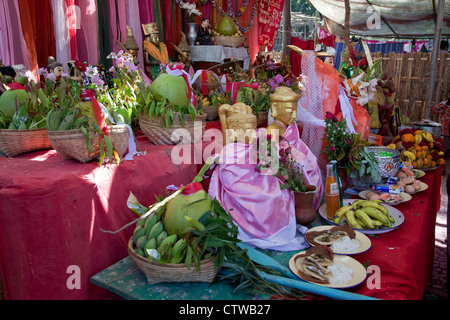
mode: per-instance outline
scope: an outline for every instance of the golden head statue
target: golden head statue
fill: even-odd
[[[229,143],[240,142],[251,144],[256,138],[257,119],[256,118],[251,107],[241,102],[232,106],[228,104],[222,105],[219,109],[219,116],[221,124],[223,136],[224,144],[225,145]]]
[[[287,128],[295,122],[297,115],[297,106],[300,95],[294,92],[291,88],[285,87],[278,87],[275,91],[270,97],[271,103],[272,116],[274,121],[267,129],[267,134],[272,134],[272,130],[278,130],[280,136],[283,136]]]
[[[140,49],[140,48],[134,36],[134,32],[132,28],[131,27],[127,25],[126,27],[127,31],[127,35],[126,39],[124,43],[124,46],[133,57],[137,60],[138,58],[138,53]]]
[[[154,44],[154,45],[158,45],[160,41],[159,38],[159,31],[157,23],[153,22],[153,23],[146,24],[142,24],[142,27],[145,35],[149,38],[150,42]]]

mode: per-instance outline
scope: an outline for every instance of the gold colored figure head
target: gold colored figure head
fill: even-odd
[[[155,45],[158,45],[160,41],[159,38],[159,31],[157,23],[152,23],[148,24],[143,24],[142,27],[145,35],[148,37],[149,41]]]
[[[227,104],[223,105],[219,108],[219,116],[221,124],[223,136],[224,144],[233,143],[237,141],[250,144],[256,139],[257,120],[250,106],[246,105],[243,103],[237,103],[232,106]]]
[[[297,115],[297,106],[300,95],[296,94],[291,88],[285,87],[279,87],[270,97],[271,103],[272,117],[276,122],[272,123],[267,129],[269,135],[271,130],[276,129],[280,131],[280,136],[283,135],[287,127],[291,125],[295,122]]]
[[[135,59],[138,59],[138,53],[140,49],[140,48],[134,36],[134,32],[132,28],[131,27],[127,25],[126,27],[127,29],[127,37],[124,43],[124,46],[128,51]]]

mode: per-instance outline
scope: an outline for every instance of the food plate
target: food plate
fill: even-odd
[[[398,195],[401,196],[403,200],[401,201],[397,201],[393,200],[393,196],[391,199],[384,200],[381,200],[383,204],[387,204],[393,206],[409,201],[412,199],[411,195],[407,193],[403,192]],[[359,196],[363,199],[368,200],[366,196],[368,192],[373,192],[373,190],[367,190],[359,192]]]
[[[423,178],[421,177],[425,176],[425,172],[421,170],[415,169],[413,169],[413,171],[415,174],[415,178],[418,179]]]
[[[421,168],[421,170],[425,172],[430,171],[436,170],[436,169],[440,167],[438,166],[434,167],[426,168]]]
[[[418,193],[424,191],[428,189],[428,185],[422,182],[420,182],[420,185],[421,189],[417,191],[413,192],[405,192],[408,193],[410,195]]]
[[[334,255],[334,264],[343,264],[353,270],[352,278],[347,282],[332,284],[323,284],[310,281],[303,278],[299,272],[295,260],[298,255],[304,254],[304,252],[300,252],[295,255],[291,258],[289,262],[289,266],[292,272],[300,278],[308,282],[316,284],[322,286],[331,288],[344,289],[353,287],[357,286],[362,283],[366,279],[367,273],[366,269],[361,263],[347,255]]]
[[[390,232],[401,226],[405,220],[404,216],[401,211],[389,205],[383,204],[387,209],[389,213],[393,216],[394,220],[391,227],[389,228],[384,227],[380,229],[356,229],[354,230],[366,234],[380,234]],[[326,204],[323,204],[319,209],[319,215],[323,218],[329,223],[333,225],[337,225],[331,220],[327,220],[327,211]],[[357,200],[355,199],[343,199],[343,205],[346,206]],[[339,225],[346,225],[343,218]]]
[[[333,253],[339,255],[353,255],[362,253],[368,251],[371,247],[371,240],[364,234],[360,232],[355,230],[355,235],[356,233],[355,239],[359,242],[360,246],[357,250],[353,251],[341,251],[341,252],[333,250]],[[308,230],[305,235],[305,239],[306,239],[306,235],[310,232],[319,231],[317,232],[328,230],[334,227],[335,226],[317,226],[319,227],[315,227]],[[312,243],[307,240],[306,241],[312,246],[314,246],[314,243]]]

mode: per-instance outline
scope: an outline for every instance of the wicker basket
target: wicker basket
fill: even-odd
[[[9,157],[13,157],[27,152],[41,150],[48,150],[53,148],[48,138],[47,129],[19,130],[14,130],[4,129],[0,131],[0,151]]]
[[[195,135],[195,123],[191,119],[189,115],[186,116],[185,121],[185,126],[183,127],[178,113],[174,113],[174,118],[173,125],[168,129],[164,128],[162,118],[149,118],[148,116],[140,115],[139,122],[141,129],[147,138],[155,145],[173,145],[191,143],[196,142],[196,138],[198,139],[200,132]],[[190,135],[190,140],[180,136],[178,141],[172,141],[172,134],[179,129],[185,129]],[[200,139],[201,140],[206,129],[206,120],[207,114],[197,115],[195,122],[202,122]]]
[[[206,119],[209,121],[211,121],[216,120],[219,116],[218,112],[219,110],[219,105],[215,106],[216,107],[211,106],[203,107],[203,111],[206,115]]]
[[[220,45],[220,46],[236,48],[240,47],[244,43],[245,39],[244,37],[236,36],[215,36],[214,38],[216,45]]]
[[[100,137],[98,134],[94,134],[92,138],[92,149],[90,154],[88,155],[86,142],[86,138],[80,129],[75,130],[61,131],[49,131],[48,136],[52,146],[63,159],[74,159],[80,162],[85,163],[100,157]],[[113,126],[108,126],[109,136],[114,147],[120,157],[123,157],[128,148],[129,131],[127,125],[115,125]]]
[[[139,255],[135,252],[132,239],[130,239],[128,246],[129,255],[130,255],[138,267],[145,275],[149,284],[165,283],[172,282],[202,282],[211,283],[216,276],[219,270],[214,267],[216,257],[214,256],[200,263],[200,272],[194,265],[190,269],[184,264],[161,264],[154,262]]]

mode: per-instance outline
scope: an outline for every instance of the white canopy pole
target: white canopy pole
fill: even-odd
[[[442,27],[444,12],[444,6],[445,0],[439,0],[438,4],[437,13],[435,32],[433,49],[431,62],[430,75],[430,80],[429,87],[427,95],[427,99],[425,119],[431,119],[431,113],[433,106],[433,99],[435,95],[435,87],[437,67],[437,62],[438,54],[440,47],[440,41],[441,37]]]

